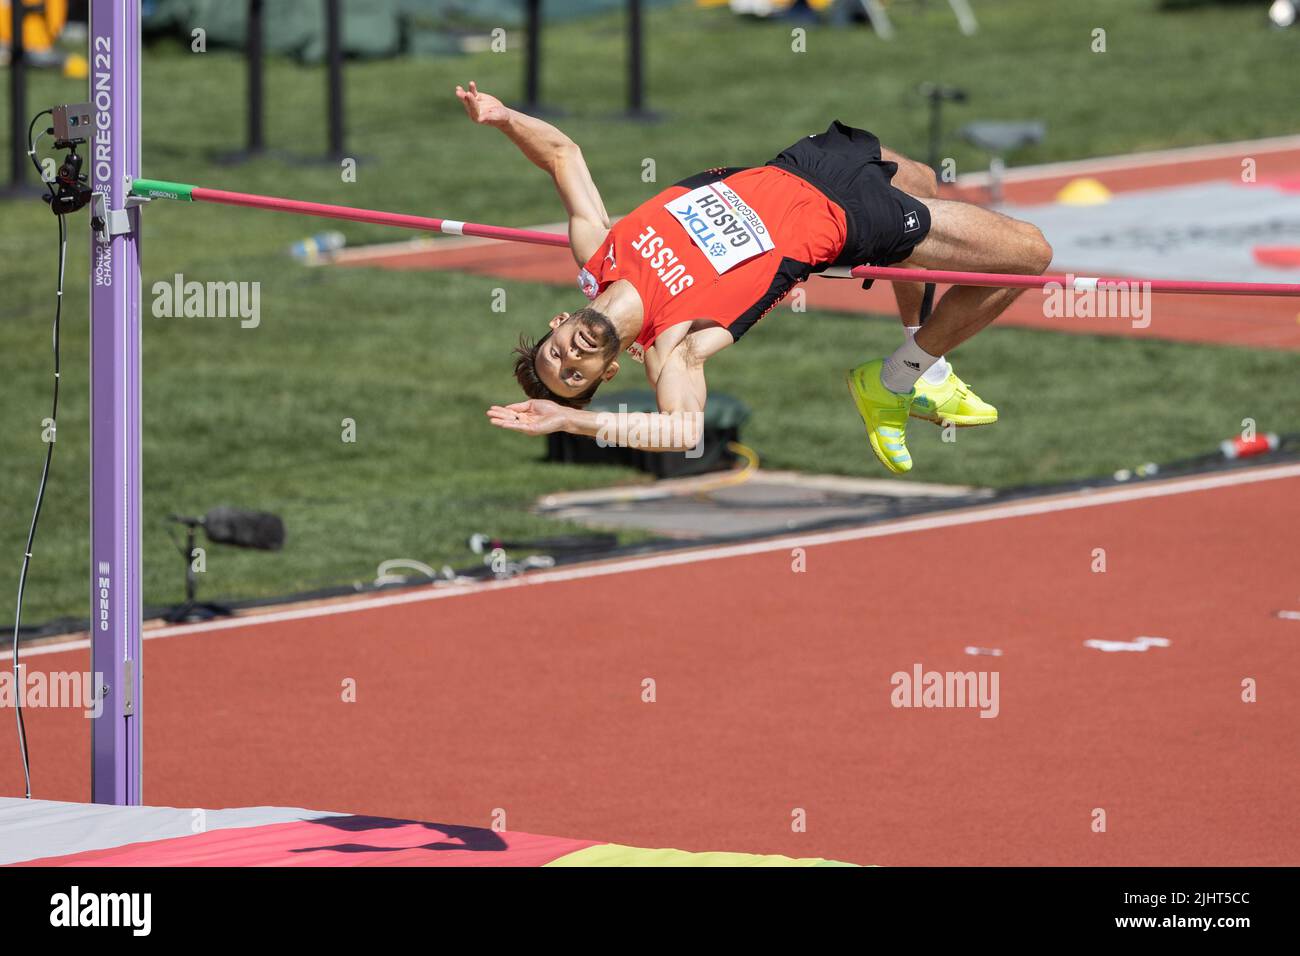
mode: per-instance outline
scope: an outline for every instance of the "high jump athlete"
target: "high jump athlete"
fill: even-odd
[[[584,410],[600,384],[615,377],[624,353],[643,364],[660,412],[628,417],[627,435],[674,436],[672,442],[627,442],[647,450],[685,450],[699,442],[698,425],[681,429],[676,423],[700,419],[706,401],[705,362],[736,341],[799,283],[831,266],[886,265],[941,270],[1043,274],[1053,254],[1038,227],[971,204],[939,198],[933,171],[883,146],[873,134],[833,121],[827,130],[801,139],[761,166],[713,168],[672,185],[612,224],[577,144],[552,125],[506,107],[471,83],[455,92],[473,121],[500,129],[530,161],[550,175],[567,211],[569,240],[588,305],[553,317],[543,338],[516,348],[515,374],[528,400],[488,409],[490,422],[531,435],[562,431],[591,436],[609,433],[599,414]],[[951,287],[918,329],[924,287],[919,283],[894,283],[901,317],[909,334],[892,355],[859,365],[848,373],[849,386],[876,457],[894,474],[912,469],[905,434],[909,416],[961,426],[992,424],[998,414],[959,378],[942,356],[1001,315],[1021,289]],[[791,348],[798,348],[798,329],[792,329]]]

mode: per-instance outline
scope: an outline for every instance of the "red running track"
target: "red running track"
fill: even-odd
[[[501,807],[509,828],[632,844],[826,857],[876,864],[1295,865],[1300,863],[1294,730],[1300,725],[1300,621],[1279,619],[1278,609],[1300,607],[1295,529],[1300,526],[1300,464],[951,514],[829,535],[782,539],[723,552],[676,553],[659,566],[617,572],[604,565],[430,600],[424,591],[372,609],[319,606],[309,618],[177,630],[145,644],[146,803],[180,806],[296,806],[483,825]],[[78,800],[87,797],[88,724],[71,711],[28,712],[37,797]],[[918,663],[935,670],[998,670],[1001,714],[982,720],[973,711],[893,709],[889,675]],[[21,794],[14,734],[0,733],[0,793]],[[1084,646],[1087,639],[1128,641],[1140,635],[1165,637],[1170,647],[1107,654]],[[28,657],[28,666],[57,671],[87,666],[84,650]],[[1090,831],[1093,808],[1107,810],[1107,833]],[[790,832],[794,807],[807,811],[807,833]],[[1257,681],[1258,703],[1241,702],[1241,681]],[[806,547],[806,571],[791,571],[793,547]],[[967,645],[1002,649],[1001,657],[966,655]],[[657,681],[657,702],[640,700],[646,677]],[[1106,549],[1107,572],[1091,571],[1095,548]],[[347,680],[356,680],[357,702],[340,701]]]

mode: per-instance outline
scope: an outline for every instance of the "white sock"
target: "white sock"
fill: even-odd
[[[915,383],[938,359],[926,352],[910,337],[891,355],[884,360],[881,372],[881,382],[888,390],[900,394],[909,394]]]
[[[926,382],[932,385],[941,385],[952,371],[944,356],[939,356],[935,362],[922,376]],[[910,340],[922,326],[904,326],[904,330]]]

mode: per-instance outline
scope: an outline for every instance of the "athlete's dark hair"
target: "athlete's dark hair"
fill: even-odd
[[[514,374],[522,390],[529,398],[550,400],[562,405],[579,409],[584,408],[589,404],[600,384],[600,379],[587,391],[577,396],[562,396],[552,391],[539,377],[536,370],[536,361],[539,350],[552,334],[549,330],[546,335],[535,342],[531,342],[526,335],[521,334],[518,346],[511,353],[515,357]],[[582,309],[572,317],[582,318],[584,313],[595,313],[594,309]]]

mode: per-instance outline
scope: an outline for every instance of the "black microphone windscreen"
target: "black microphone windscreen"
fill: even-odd
[[[284,524],[279,516],[271,513],[244,510],[228,507],[218,507],[209,511],[204,518],[204,525],[207,536],[212,542],[264,550],[280,550],[285,539]]]

